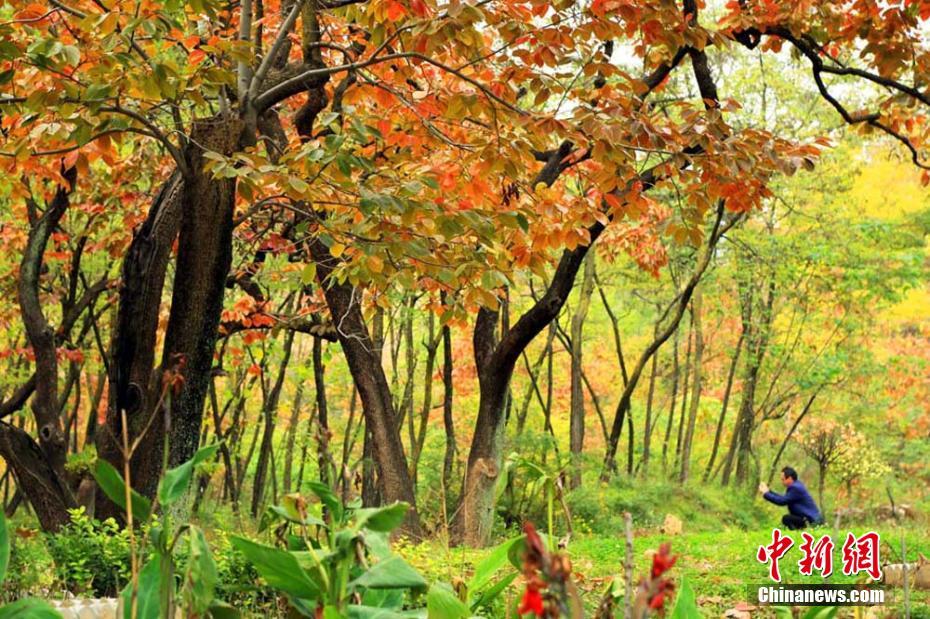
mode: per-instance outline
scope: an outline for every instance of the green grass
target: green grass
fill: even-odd
[[[747,585],[768,583],[768,567],[755,559],[757,547],[771,542],[771,526],[748,529],[726,526],[716,530],[689,531],[686,521],[684,533],[669,537],[654,529],[637,531],[634,537],[634,566],[637,579],[649,569],[650,561],[647,551],[658,548],[661,543],[668,541],[679,558],[671,573],[677,582],[686,577],[696,593],[703,616],[718,617],[739,603],[748,601]],[[567,549],[572,559],[574,575],[586,607],[593,609],[614,575],[622,574],[625,549],[623,532],[619,529],[615,535],[587,534],[570,541]],[[481,561],[485,551],[460,548],[447,548],[435,541],[416,545],[401,545],[400,552],[430,580],[443,580],[451,583],[467,580],[476,564]],[[871,529],[880,533],[882,540],[881,552],[882,562],[898,562],[902,534],[906,543],[910,560],[915,560],[918,552],[930,556],[930,539],[924,526],[911,524],[896,529],[893,525],[877,525]],[[825,582],[820,576],[803,577],[798,572],[800,532],[793,532],[794,545],[780,563],[784,584],[817,584]],[[911,618],[930,617],[930,591],[911,591]],[[842,575],[841,538],[834,551],[834,575],[828,580],[832,583],[854,583],[858,579]],[[903,616],[902,590],[893,590],[893,601],[882,616]],[[831,534],[836,542],[838,536],[828,527],[816,529],[818,535]],[[847,529],[859,535],[869,530],[861,525]],[[511,597],[515,598],[522,583],[518,577]],[[842,528],[838,537],[844,538],[847,530]],[[840,614],[852,616],[852,609]]]

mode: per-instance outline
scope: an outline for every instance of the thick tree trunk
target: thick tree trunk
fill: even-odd
[[[57,334],[45,317],[40,298],[40,283],[46,246],[67,210],[77,177],[76,168],[61,170],[67,186],[59,186],[42,214],[33,221],[20,264],[17,293],[24,327],[35,358],[34,396],[32,400],[32,409],[38,434],[38,444],[21,428],[0,421],[0,453],[16,479],[18,488],[30,502],[44,531],[56,531],[70,520],[66,509],[77,506],[64,467],[68,446],[67,436],[62,423],[58,385]],[[31,389],[20,389],[21,398],[13,398],[9,414],[24,405]],[[70,329],[67,316],[62,319],[62,328],[66,331]],[[32,217],[37,209],[31,202],[28,208]]]
[[[238,119],[196,121],[186,153],[188,177],[173,176],[160,192],[145,224],[136,236],[124,263],[120,305],[112,348],[111,402],[105,431],[98,433],[99,454],[120,469],[122,464],[120,410],[126,410],[130,442],[145,432],[142,444],[132,458],[130,483],[146,496],[153,496],[160,476],[167,430],[169,466],[175,466],[191,458],[198,446],[205,397],[209,385],[226,280],[231,263],[235,180],[215,179],[204,171],[204,149],[230,155],[239,147],[243,125]],[[158,316],[167,262],[176,232],[180,228],[176,272],[184,275],[175,281],[160,371],[152,376]],[[179,379],[168,405],[155,410],[163,392],[162,378],[168,370],[176,373]]]

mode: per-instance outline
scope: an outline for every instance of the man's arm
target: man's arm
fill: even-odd
[[[763,498],[777,505],[789,505],[798,501],[799,499],[798,492],[791,486],[789,486],[783,496],[771,491],[768,491],[763,494]]]
[[[774,504],[782,506],[791,503],[787,493],[785,495],[781,495],[769,490],[763,494],[763,498],[768,501]]]

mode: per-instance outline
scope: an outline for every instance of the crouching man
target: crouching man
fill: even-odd
[[[782,482],[786,489],[785,494],[778,494],[770,490],[767,484],[763,482],[759,484],[759,490],[762,494],[764,499],[774,504],[788,507],[789,513],[783,516],[782,523],[790,530],[799,530],[811,525],[823,524],[823,519],[817,506],[804,484],[800,482],[796,471],[790,467],[785,467],[782,471]]]

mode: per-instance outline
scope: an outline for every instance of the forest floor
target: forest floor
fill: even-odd
[[[686,578],[695,593],[703,616],[740,618],[776,616],[773,610],[750,603],[750,585],[769,584],[767,566],[757,562],[756,553],[759,546],[771,543],[772,527],[763,527],[746,530],[722,525],[719,530],[685,531],[677,535],[668,535],[658,530],[639,530],[634,533],[634,571],[636,581],[649,569],[651,552],[665,542],[671,542],[672,553],[680,555],[672,573],[677,583]],[[623,531],[613,536],[591,534],[578,536],[569,542],[567,549],[572,560],[575,579],[587,609],[594,609],[614,575],[622,575],[625,544]],[[834,572],[828,582],[837,584],[863,582],[863,578],[847,577],[842,574],[842,542],[848,529],[858,535],[872,529],[881,535],[881,563],[899,563],[902,537],[910,560],[915,561],[919,553],[930,557],[930,535],[925,524],[909,523],[904,525],[860,523],[834,533],[829,526],[815,529],[816,537],[829,533],[837,545],[833,552]],[[466,578],[487,551],[445,547],[435,541],[402,548],[401,553],[429,579],[441,579],[451,583]],[[863,617],[905,617],[902,588],[889,588],[886,592],[886,606],[867,612],[865,608],[846,607],[838,616]],[[795,544],[780,562],[784,584],[824,584],[824,580],[818,575],[807,577],[798,572],[800,532],[791,532]],[[930,590],[911,590],[910,595],[910,615],[911,619],[930,618]],[[517,597],[521,584],[518,578],[510,595]]]

